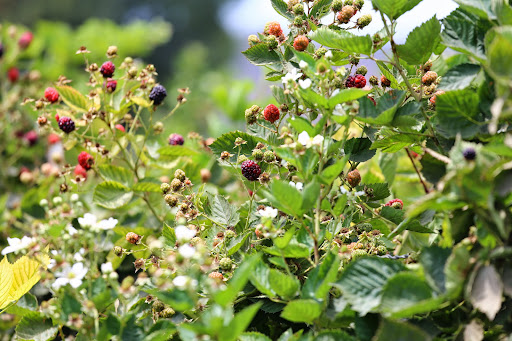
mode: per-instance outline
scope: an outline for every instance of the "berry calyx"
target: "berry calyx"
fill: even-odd
[[[86,170],[92,169],[91,168],[94,163],[94,158],[88,153],[84,151],[82,151],[78,156],[78,164]]]
[[[174,133],[169,136],[169,145],[182,145],[184,144],[184,140],[183,136],[179,134]]]
[[[33,39],[33,35],[32,32],[28,31],[26,32],[24,32],[20,37],[18,41],[18,46],[22,49],[26,49],[31,43]]]
[[[294,40],[293,47],[298,51],[305,51],[309,44],[309,39],[304,35],[298,35]]]
[[[403,205],[404,205],[402,200],[400,199],[392,199],[387,203],[383,206],[388,206],[397,209],[403,209]]]
[[[255,162],[251,160],[246,160],[241,163],[241,168],[242,174],[247,180],[252,181],[256,181],[260,175],[261,173],[261,169],[259,165]]]
[[[100,69],[100,73],[102,74],[104,78],[107,78],[112,77],[115,71],[115,65],[110,61],[106,61],[108,62],[103,63]]]
[[[153,88],[150,93],[149,98],[151,100],[152,100],[154,105],[160,105],[164,100],[167,95],[167,93],[166,89],[162,85],[158,84],[153,87]]]
[[[354,76],[354,86],[357,88],[364,88],[366,84],[366,80],[364,76],[362,74],[358,74]]]
[[[58,101],[59,99],[59,94],[56,89],[52,87],[49,87],[45,89],[44,94],[45,99],[51,103],[54,103]]]
[[[361,176],[358,170],[356,168],[348,173],[346,179],[348,184],[353,188],[355,188],[361,181]]]
[[[470,147],[467,148],[463,150],[463,154],[464,158],[468,161],[472,161],[475,160],[476,156],[476,152],[474,148]]]
[[[422,83],[426,85],[429,85],[435,82],[438,77],[437,73],[433,71],[429,71],[425,73],[425,74],[422,78]]]
[[[264,116],[265,120],[270,122],[273,123],[278,120],[280,116],[280,112],[278,108],[273,104],[269,104],[264,110]]]
[[[75,124],[73,120],[69,117],[65,116],[58,118],[58,125],[60,129],[64,132],[68,134],[75,130]]]

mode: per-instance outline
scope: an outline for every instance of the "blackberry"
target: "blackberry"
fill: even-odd
[[[298,51],[305,51],[309,44],[309,39],[304,35],[298,35],[294,40],[293,47]]]
[[[88,153],[84,151],[82,151],[78,156],[78,161],[79,165],[83,167],[85,170],[89,170],[92,166],[94,163],[94,158]]]
[[[357,74],[354,78],[354,86],[357,88],[364,88],[366,84],[366,80],[364,76],[360,74]]]
[[[106,86],[107,92],[111,93],[115,91],[117,86],[117,81],[110,78],[107,80]]]
[[[167,95],[167,91],[166,90],[162,85],[158,84],[153,87],[153,88],[150,93],[149,98],[149,99],[153,101],[154,105],[160,105],[163,101]]]
[[[261,173],[261,169],[259,165],[255,162],[251,160],[247,160],[242,162],[241,167],[242,175],[247,179],[250,181],[256,181],[260,175]]]
[[[108,62],[103,63],[100,69],[100,73],[102,74],[104,78],[107,78],[112,77],[115,71],[115,65],[110,61],[106,61]]]
[[[463,150],[463,155],[466,160],[469,161],[475,160],[476,156],[476,152],[474,148],[470,147],[467,148]]]
[[[58,125],[61,130],[68,134],[75,130],[75,124],[73,120],[69,117],[63,116],[64,117],[60,117],[58,121]]]
[[[174,133],[169,136],[169,145],[183,145],[184,143],[184,139],[182,135]]]
[[[348,76],[345,82],[345,86],[348,88],[356,87],[355,86],[355,77],[353,76]]]
[[[391,83],[391,81],[383,75],[382,77],[381,75],[381,83],[382,87],[390,87]]]

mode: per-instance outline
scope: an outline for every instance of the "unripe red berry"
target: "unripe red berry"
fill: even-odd
[[[115,127],[116,129],[122,132],[126,132],[125,128],[124,126],[120,124],[116,124]]]
[[[403,201],[400,199],[393,199],[384,205],[397,209],[403,209]]]
[[[9,79],[11,83],[13,83],[17,81],[19,77],[19,69],[15,67],[11,67],[8,71],[7,73],[8,79]]]
[[[45,89],[44,96],[48,102],[49,101],[50,103],[54,103],[58,101],[59,99],[59,94],[56,89],[52,87],[49,87]]]
[[[279,109],[273,104],[269,104],[264,110],[264,116],[265,120],[269,121],[269,122],[273,123],[279,119],[280,115]]]
[[[298,35],[294,40],[293,47],[298,51],[305,51],[309,44],[309,39],[304,35]]]
[[[352,6],[344,6],[340,12],[339,12],[337,17],[339,22],[345,24],[349,22],[351,18],[355,15],[357,10]]]
[[[100,69],[100,73],[102,74],[104,78],[107,78],[112,77],[115,71],[115,65],[110,61],[106,61],[108,62],[103,63]]]
[[[353,188],[355,188],[361,181],[361,176],[358,170],[356,168],[348,173],[346,179],[349,185]]]
[[[21,49],[26,49],[31,43],[33,39],[33,35],[32,32],[28,31],[26,32],[24,32],[20,37],[18,41],[18,44]]]
[[[389,87],[391,85],[391,81],[384,76],[381,76],[381,83],[382,87]]]
[[[184,137],[179,134],[174,133],[169,136],[169,145],[183,145],[184,143]]]
[[[117,81],[110,78],[107,80],[106,86],[107,92],[111,93],[115,91],[117,86]]]
[[[277,37],[281,36],[283,33],[283,32],[279,23],[275,21],[271,22],[269,22],[266,26],[266,33],[273,35]]]
[[[76,166],[74,170],[74,175],[78,177],[83,177],[85,180],[87,177],[87,173],[85,169],[80,165],[76,165]]]
[[[208,277],[217,281],[222,281],[224,279],[223,275],[219,272],[211,272],[208,276]]]
[[[28,142],[29,146],[32,146],[36,144],[38,140],[38,136],[36,132],[34,130],[32,130],[28,132],[22,137]]]
[[[133,232],[128,232],[126,235],[126,240],[130,243],[134,245],[136,245],[140,243],[142,237],[139,235]]]
[[[425,74],[422,78],[422,83],[426,85],[429,85],[435,82],[438,76],[436,72],[432,71],[429,71],[425,73]]]
[[[364,76],[360,74],[358,74],[354,76],[354,86],[357,88],[364,88],[366,84],[366,80]]]
[[[85,169],[85,170],[89,170],[92,166],[94,163],[94,158],[88,153],[84,151],[82,151],[78,156],[78,161],[79,165]]]

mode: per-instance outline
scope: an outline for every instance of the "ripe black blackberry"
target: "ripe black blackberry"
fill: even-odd
[[[167,93],[166,89],[162,85],[158,84],[153,87],[153,88],[150,93],[149,98],[149,99],[153,101],[154,105],[160,105],[163,101],[167,95]]]
[[[466,160],[471,161],[475,159],[476,157],[476,152],[474,148],[469,147],[463,150],[463,155]]]
[[[261,169],[259,165],[255,162],[251,160],[247,160],[243,162],[242,161],[241,167],[242,175],[247,179],[250,181],[256,181],[260,175],[261,173]]]
[[[64,117],[60,117],[58,121],[58,125],[61,130],[68,134],[75,130],[75,124],[73,120],[69,117],[63,116]]]
[[[348,88],[355,87],[355,77],[353,76],[348,76],[346,80],[345,85]]]

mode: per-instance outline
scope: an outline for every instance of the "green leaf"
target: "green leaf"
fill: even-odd
[[[369,138],[352,138],[347,140],[345,144],[344,149],[345,153],[349,155],[349,160],[356,162],[364,162],[369,160],[376,154],[376,150],[371,150],[372,143]]]
[[[198,152],[190,148],[178,145],[168,145],[170,146],[165,146],[158,149],[158,153],[161,157],[165,157],[167,159],[172,159],[184,156],[193,156],[198,154]]]
[[[496,76],[508,83],[512,75],[512,67],[510,61],[510,53],[512,46],[512,28],[510,27],[500,27],[491,32],[495,33],[494,38],[491,42],[487,44],[487,48],[488,64],[489,66]]]
[[[324,330],[320,332],[319,332],[317,336],[314,339],[314,341],[355,341],[356,339],[345,332],[340,330]]]
[[[242,52],[245,56],[252,64],[257,65],[267,65],[276,63],[280,62],[280,58],[278,54],[274,51],[270,49],[268,43],[260,43]]]
[[[388,92],[379,99],[376,107],[371,100],[365,97],[359,99],[360,108],[356,119],[363,122],[375,125],[387,125],[392,123],[399,106],[405,98],[406,94],[405,91],[394,90]]]
[[[177,240],[174,229],[169,226],[166,224],[165,223],[162,231],[162,235],[164,238],[167,246],[169,246],[174,247]]]
[[[270,269],[269,276],[269,283],[271,287],[279,296],[286,300],[295,297],[300,287],[300,283],[296,277],[288,275],[282,272],[275,269]]]
[[[240,219],[240,215],[238,212],[238,208],[234,205],[230,204],[228,200],[224,197],[220,195],[212,195],[208,192],[208,202],[207,213],[215,222],[219,223],[225,227],[229,227],[236,226]]]
[[[141,181],[143,182],[139,182],[134,185],[133,184],[132,190],[136,192],[145,192],[158,193],[162,193],[161,189],[159,184],[151,182],[147,182]]]
[[[479,29],[478,20],[478,16],[469,13],[458,8],[443,20],[444,29],[441,35],[443,44],[457,51],[470,54],[481,62],[485,61],[485,52],[483,40],[485,34],[482,29]]]
[[[368,95],[371,91],[370,90],[366,90],[355,88],[350,88],[348,89],[344,89],[334,96],[333,96],[328,100],[328,104],[331,109],[332,109],[337,105],[343,103],[344,103],[355,100]]]
[[[30,312],[23,317],[19,322],[16,327],[16,336],[18,340],[22,340],[45,341],[50,340],[54,338],[58,331],[57,326],[53,326],[52,320],[37,312]]]
[[[302,215],[302,201],[303,201],[301,192],[296,189],[295,187],[284,181],[274,180],[270,186],[271,192],[264,191],[263,194],[273,205],[275,207],[291,215],[298,216]]]
[[[344,298],[352,305],[352,309],[358,312],[363,316],[375,309],[380,305],[383,288],[389,278],[400,272],[405,270],[405,266],[398,261],[386,259],[370,257],[364,257],[350,263],[341,274],[341,278],[334,285],[343,290]],[[364,281],[360,280],[364,277]]]
[[[311,17],[311,16],[318,19],[321,18],[330,12],[330,7],[333,1],[334,0],[316,0],[311,8],[309,16]]]
[[[444,118],[452,118],[450,119],[464,118],[473,119],[479,112],[479,96],[475,91],[467,89],[469,90],[460,90],[450,91],[438,96],[436,100],[436,108],[438,115]]]
[[[347,162],[348,157],[346,156],[334,164],[326,168],[322,171],[321,178],[322,181],[325,185],[329,185],[340,175],[344,168]]]
[[[464,9],[472,13],[477,15],[482,18],[492,20],[497,20],[496,14],[493,8],[496,1],[472,0],[454,0],[459,6],[459,7]]]
[[[257,332],[245,332],[239,336],[239,340],[242,341],[273,341],[265,335]]]
[[[305,283],[303,285],[301,297],[306,299],[310,298],[320,300],[324,300],[326,297],[332,285],[336,278],[340,261],[336,255],[332,253],[328,253],[323,260],[320,265],[316,267],[311,271],[309,273]]]
[[[57,91],[58,91],[60,96],[65,103],[72,109],[79,112],[87,112],[89,107],[86,98],[77,90],[69,86],[56,86]]]
[[[319,106],[324,107],[328,107],[328,101],[324,96],[319,94],[310,88],[306,89],[299,88],[299,93],[303,100],[307,102],[309,106],[313,108]]]
[[[102,165],[99,167],[99,171],[102,177],[105,181],[110,181],[117,182],[127,187],[133,187],[133,180],[134,176],[132,172],[126,168],[108,165]]]
[[[288,303],[281,314],[281,317],[290,321],[295,322],[301,322],[311,324],[321,315],[322,309],[321,305],[315,301],[311,299],[300,299]]]
[[[295,117],[295,116],[289,119],[288,120],[288,121],[293,128],[294,128],[296,132],[300,134],[301,132],[305,131],[307,132],[309,136],[315,136],[315,130],[314,128],[309,121],[304,118],[300,117]]]
[[[451,249],[438,247],[439,246],[431,246],[422,250],[420,256],[420,262],[423,266],[426,278],[431,287],[435,288],[439,293],[443,293],[446,291],[445,282],[445,266],[448,259],[451,254]]]
[[[308,183],[307,183],[302,192],[302,207],[301,207],[303,212],[306,212],[315,206],[321,189],[320,184],[317,179],[317,177],[315,177]]]
[[[440,84],[438,89],[449,90],[457,90],[467,88],[473,81],[481,70],[481,66],[474,64],[460,64],[451,69],[443,76]]]
[[[256,146],[258,142],[266,143],[266,141],[258,137],[239,131],[234,131],[222,135],[218,138],[210,145],[210,149],[212,150],[215,155],[219,156],[223,151],[227,151],[233,154],[237,154],[238,147],[235,147],[235,140],[239,137],[246,141],[247,143],[240,146],[241,153],[249,157],[252,155],[252,151]]]
[[[238,340],[240,335],[249,325],[260,308],[262,303],[257,303],[248,307],[237,313],[229,325],[224,328],[220,329],[219,338],[221,340],[231,341],[234,340]]]
[[[399,57],[411,65],[417,65],[425,63],[430,57],[435,47],[438,43],[440,39],[439,36],[441,29],[441,25],[438,19],[434,16],[429,20],[413,30],[408,36],[405,44],[396,46]]]
[[[250,234],[248,233],[244,235],[240,235],[230,241],[227,247],[227,255],[230,256],[236,253],[245,243],[250,236]]]
[[[143,290],[148,293],[160,299],[163,303],[167,304],[177,311],[184,311],[192,309],[195,305],[195,301],[188,291],[173,288],[173,289],[162,290],[155,288],[144,288]]]
[[[363,191],[365,186],[366,186],[367,189],[370,189],[371,195],[369,196],[372,201],[381,200],[387,198],[390,194],[389,187],[387,183],[377,183],[373,184],[364,184],[366,185],[364,186],[360,185],[355,188],[359,191]]]
[[[420,161],[422,167],[421,172],[427,181],[435,185],[446,173],[446,164],[443,162],[426,153],[427,154],[423,155]]]
[[[427,283],[419,277],[417,274],[409,272],[403,272],[395,275],[388,280],[382,291],[381,308],[384,313],[391,315],[400,312],[405,309],[413,307],[423,301],[432,298],[432,291]]]
[[[406,12],[412,9],[422,1],[420,0],[372,0],[373,6],[378,9],[385,14],[391,19],[396,19]]]
[[[404,322],[393,321],[389,320],[382,320],[381,324],[375,336],[372,340],[377,341],[387,341],[391,340],[396,341],[430,341],[431,337],[426,333],[417,327],[413,326]]]
[[[282,0],[271,0],[272,6],[279,14],[291,21],[293,21],[294,17],[292,13],[288,11],[288,7],[287,3]]]
[[[265,263],[261,262],[254,267],[250,276],[250,281],[260,292],[269,297],[272,298],[276,296],[276,294],[271,285],[269,279],[270,273],[270,269]]]
[[[305,258],[310,257],[311,251],[307,245],[299,243],[295,240],[293,240],[285,247],[281,249],[275,246],[271,247],[262,248],[264,252],[275,256],[282,256],[288,258]]]
[[[372,38],[368,35],[362,36],[358,36],[346,31],[334,31],[325,26],[324,26],[309,34],[309,37],[313,40],[324,46],[343,50],[344,52],[351,53],[356,53],[368,55],[372,54]]]
[[[116,209],[121,207],[127,204],[132,199],[133,193],[129,188],[120,183],[113,181],[106,181],[96,186],[94,190],[93,198],[93,202],[103,207],[110,209]]]

